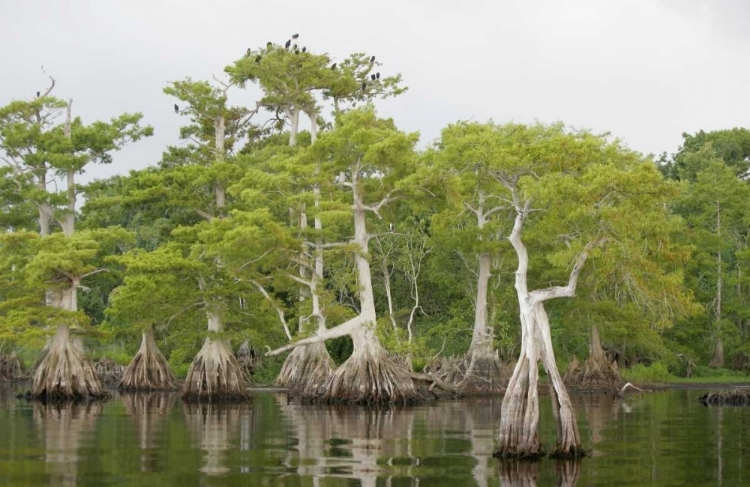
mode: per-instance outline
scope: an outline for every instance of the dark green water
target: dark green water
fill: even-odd
[[[674,390],[627,397],[623,402],[588,397],[575,399],[582,437],[594,455],[577,464],[559,465],[549,459],[536,464],[502,464],[492,457],[502,398],[491,398],[440,402],[417,408],[377,411],[356,407],[323,407],[287,405],[284,394],[257,393],[247,405],[185,405],[174,395],[117,396],[105,403],[62,407],[46,406],[13,398],[7,390],[0,395],[0,485],[158,486],[239,485],[329,486],[348,485],[376,486],[458,486],[533,485],[557,485],[562,480],[577,486],[664,485],[750,485],[750,408],[704,408],[696,399],[704,390]],[[542,396],[542,439],[546,443],[554,442],[554,430],[547,398]]]

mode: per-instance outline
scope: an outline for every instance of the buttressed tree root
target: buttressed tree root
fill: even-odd
[[[326,348],[324,343],[320,342],[293,349],[285,361],[276,381],[276,385],[288,388],[288,396],[293,397],[298,397],[305,401],[319,396],[323,393],[325,385],[334,373],[333,362]]]
[[[589,357],[581,365],[575,357],[569,364],[562,382],[569,390],[581,392],[606,392],[618,395],[624,382],[620,375],[616,362],[610,362],[601,345],[597,328],[592,326],[591,333]]]
[[[479,395],[500,394],[505,392],[512,370],[508,370],[498,356],[498,352],[490,347],[478,347],[469,351],[459,367],[463,372],[462,377],[456,384],[459,391],[464,395]]]
[[[126,369],[119,384],[120,389],[126,391],[139,391],[168,390],[176,388],[176,380],[165,358],[156,345],[152,328],[143,332],[142,341],[139,349]]]
[[[0,380],[13,380],[21,378],[23,374],[21,366],[15,352],[13,352],[7,356],[6,354],[0,355]]]
[[[426,388],[421,386],[412,379],[411,372],[402,365],[392,359],[382,347],[376,346],[369,346],[350,356],[333,374],[324,388],[324,394],[311,398],[313,402],[320,402],[329,404],[342,403],[359,404],[377,406],[420,403],[433,398]]]
[[[34,398],[45,400],[81,400],[95,398],[105,398],[109,395],[103,388],[97,376],[93,365],[73,343],[70,339],[67,326],[61,325],[52,341],[46,354],[38,366],[34,374],[32,388],[29,395]]]
[[[244,400],[249,397],[243,372],[238,362],[225,341],[206,338],[202,348],[194,359],[189,369],[183,388],[183,400],[191,402],[219,400],[225,401]]]

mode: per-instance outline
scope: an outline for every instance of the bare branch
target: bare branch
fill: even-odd
[[[584,249],[577,257],[570,275],[568,284],[565,286],[557,286],[531,292],[530,296],[533,302],[541,302],[560,297],[571,297],[575,296],[578,278],[583,267],[588,257],[590,252],[595,246],[603,244],[606,239],[602,239],[598,241],[591,241],[586,245]]]
[[[99,268],[97,269],[81,276],[80,275],[80,279],[83,279],[89,276],[102,272],[107,272],[110,270],[103,268]]]
[[[194,211],[200,216],[208,221],[210,221],[213,219],[213,215],[200,209],[194,207]]]
[[[287,337],[291,342],[292,336],[285,318],[284,312],[274,301],[263,286],[255,280],[250,280],[249,282],[256,286],[259,291],[277,312],[278,316]]]
[[[351,334],[353,330],[363,322],[363,319],[360,315],[343,323],[311,337],[300,340],[296,342],[268,352],[264,355],[269,356],[277,355],[291,349],[303,346],[322,342]]]

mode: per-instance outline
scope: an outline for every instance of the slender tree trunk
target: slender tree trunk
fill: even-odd
[[[291,125],[289,139],[289,146],[292,147],[296,146],[297,142],[297,137],[299,126],[299,120],[300,110],[297,106],[287,109],[287,113],[291,120]]]
[[[722,338],[721,322],[722,318],[723,284],[723,273],[722,252],[720,248],[717,252],[717,290],[714,304],[715,316],[714,329],[712,334],[714,337],[714,354],[709,362],[709,366],[719,368],[724,367],[725,362]],[[721,210],[717,203],[717,231],[720,242],[722,237],[721,226]]]
[[[479,269],[477,283],[475,318],[471,345],[464,358],[458,365],[459,373],[453,378],[462,394],[487,394],[502,393],[505,389],[508,379],[497,352],[493,347],[492,334],[487,322],[488,314],[487,296],[489,280],[491,276],[491,255],[485,252],[479,255]]]
[[[307,114],[310,120],[310,126],[311,144],[315,143],[317,139],[318,132],[317,115],[314,110],[310,110]]]
[[[42,201],[39,206],[39,220],[40,236],[44,237],[50,235],[51,231],[51,226],[52,210],[51,205],[46,201]],[[39,177],[37,188],[42,192],[47,192],[46,183],[46,170]]]

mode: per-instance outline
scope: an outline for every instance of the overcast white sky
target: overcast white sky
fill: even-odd
[[[647,153],[675,152],[681,141],[681,133],[750,125],[750,0],[314,0],[214,0],[0,0],[0,106],[14,99],[30,98],[47,84],[41,66],[58,79],[55,96],[74,99],[74,114],[89,122],[139,110],[156,130],[155,136],[116,154],[112,165],[89,169],[81,182],[156,164],[167,145],[177,143],[179,126],[185,119],[172,113],[173,100],[161,92],[167,81],[185,78],[207,79],[241,56],[247,48],[284,41],[294,32],[300,33],[299,44],[339,60],[352,52],[374,53],[383,64],[382,73],[401,72],[410,91],[394,100],[378,103],[381,115],[393,117],[402,129],[421,132],[423,143],[435,139],[443,126],[460,119],[530,122],[559,120],[577,127],[612,132],[634,149]],[[237,90],[233,102],[251,100],[251,95]]]

